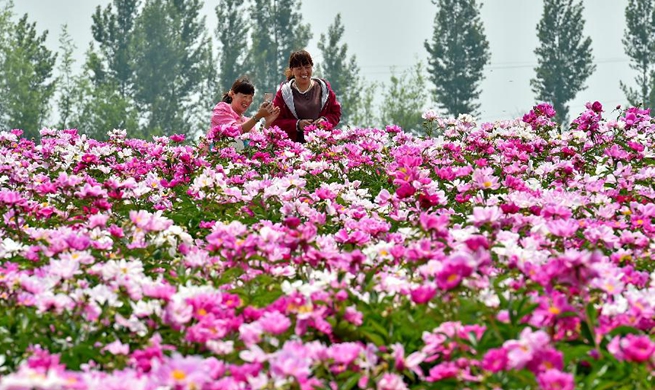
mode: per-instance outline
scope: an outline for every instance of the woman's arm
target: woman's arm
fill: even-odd
[[[250,118],[247,118],[245,122],[239,124],[239,119],[240,119],[228,105],[218,105],[214,110],[212,118],[212,128],[220,125],[239,127],[242,134],[251,130],[259,121],[262,118],[269,114],[269,109],[270,103],[262,103],[259,108],[258,112]]]
[[[271,123],[276,119],[279,113],[279,108],[275,107],[271,102],[264,101],[260,106],[258,112],[251,118],[247,121],[243,123],[242,128],[243,132],[248,132],[258,123],[261,118],[266,118],[266,127],[270,127]]]
[[[258,117],[258,113],[255,114],[255,115],[244,122],[241,126],[241,133],[249,132],[259,121],[262,117]]]

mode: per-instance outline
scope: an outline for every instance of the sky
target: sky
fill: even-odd
[[[355,55],[363,77],[370,82],[387,83],[393,71],[398,74],[411,68],[420,60],[427,66],[427,53],[423,43],[432,37],[434,19],[437,9],[430,0],[303,0],[300,11],[303,17],[303,23],[309,23],[313,36],[307,48],[318,63],[322,60],[317,45],[321,34],[326,34],[336,15],[340,12],[345,30],[342,42],[348,44],[349,56]],[[479,119],[483,121],[510,119],[522,116],[537,102],[530,86],[530,79],[534,77],[537,59],[533,52],[539,43],[535,30],[543,10],[543,0],[483,0],[481,15],[491,52],[491,60],[485,69],[485,77],[481,84]],[[609,112],[617,105],[627,103],[619,85],[620,81],[634,87],[635,71],[631,69],[621,41],[625,30],[624,10],[629,0],[583,0],[585,25],[584,34],[592,38],[592,48],[596,70],[586,82],[587,88],[579,93],[569,104],[570,114],[574,116],[583,111],[586,102],[599,100]],[[91,41],[91,16],[98,5],[105,7],[111,0],[14,0],[14,11],[18,16],[27,13],[30,21],[37,23],[37,30],[49,30],[48,45],[51,50],[58,50],[58,38],[65,23],[77,46],[76,57],[80,66],[84,58],[84,53]],[[218,23],[214,10],[220,0],[205,0],[204,14],[209,28],[213,31]],[[426,108],[438,108],[433,102],[426,102]]]

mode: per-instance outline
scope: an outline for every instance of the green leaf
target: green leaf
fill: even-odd
[[[637,329],[633,327],[627,326],[619,326],[611,331],[605,336],[610,339],[617,335],[624,336],[630,334],[640,335],[643,333]]]
[[[376,321],[374,320],[369,320],[368,322],[367,320],[367,325],[369,325],[382,335],[386,335],[385,336],[386,339],[387,337],[389,331],[390,330],[384,327]]]
[[[574,346],[568,345],[560,349],[564,354],[565,366],[572,362],[578,361],[584,358],[589,358],[589,352],[594,348],[587,345],[578,345]]]
[[[592,302],[591,302],[587,304],[586,309],[587,320],[592,324],[598,323],[597,322],[597,310]]]
[[[340,389],[347,390],[353,389],[357,384],[362,375],[358,373],[353,375],[340,387]]]
[[[381,346],[387,344],[382,336],[379,335],[375,333],[369,331],[361,330],[362,334],[368,338],[368,340],[377,346]]]
[[[577,312],[573,311],[565,311],[567,312],[563,312],[558,315],[557,316],[558,319],[563,318],[579,317],[579,315]]]

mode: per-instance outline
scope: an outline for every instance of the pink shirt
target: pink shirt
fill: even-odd
[[[232,126],[237,126],[241,127],[242,124],[249,120],[249,117],[241,116],[236,113],[233,109],[229,103],[223,102],[221,101],[214,107],[211,122],[211,127],[213,128],[217,126],[225,125]]]

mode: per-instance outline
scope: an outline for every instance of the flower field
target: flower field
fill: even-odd
[[[40,144],[21,138],[19,130],[0,132],[0,389],[519,389],[652,389],[655,373],[655,121],[646,110],[634,108],[607,113],[595,102],[561,132],[552,121],[553,109],[543,103],[519,120],[477,124],[469,115],[447,120],[426,112],[426,129],[433,137],[416,137],[397,128],[315,129],[306,134],[307,144],[294,144],[277,128],[249,133],[249,146],[239,152],[230,146],[232,129],[217,129],[210,138],[217,150],[212,152],[183,144],[183,136],[157,138],[152,142],[127,138],[115,129],[107,143],[84,138],[74,130],[42,130]]]

